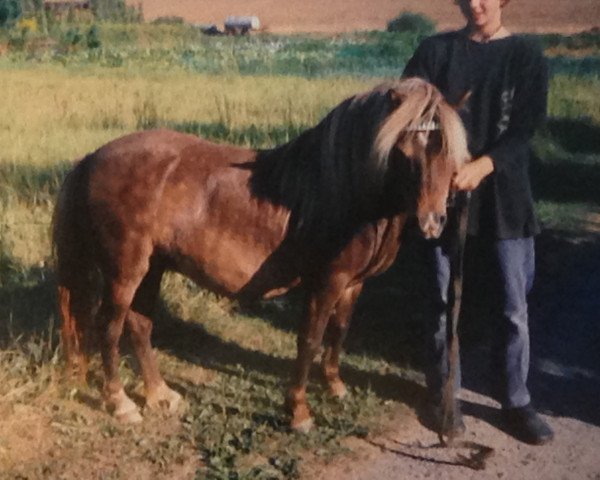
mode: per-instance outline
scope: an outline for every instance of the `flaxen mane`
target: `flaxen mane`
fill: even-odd
[[[426,173],[423,184],[429,184],[439,168],[454,168],[469,156],[460,118],[435,87],[420,79],[412,78],[385,83],[368,92],[347,99],[331,112],[318,124],[287,144],[259,154],[251,187],[256,195],[286,206],[292,212],[290,232],[304,240],[310,238],[327,243],[348,235],[362,223],[381,213],[375,211],[390,193],[386,185],[391,167],[390,160],[394,145],[407,137],[422,134],[427,142],[431,131],[422,129],[422,125],[435,125],[435,129],[440,131],[442,140],[441,153],[442,160],[418,166],[419,171]]]
[[[382,171],[388,170],[388,162],[390,153],[394,145],[402,138],[422,134],[427,141],[432,131],[440,131],[442,142],[440,156],[446,160],[437,167],[444,168],[449,164],[454,167],[463,162],[469,157],[467,144],[462,123],[454,108],[447,104],[442,95],[436,87],[419,78],[410,78],[390,84],[384,84],[381,88],[388,87],[395,97],[399,105],[388,117],[380,129],[374,144],[373,155],[376,168]],[[432,158],[428,157],[431,167],[435,169],[436,165],[431,162]],[[435,170],[430,171],[435,176]]]

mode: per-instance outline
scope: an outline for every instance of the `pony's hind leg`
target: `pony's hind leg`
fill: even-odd
[[[91,308],[84,308],[90,304],[82,296],[83,293],[80,287],[70,287],[64,282],[59,281],[58,290],[58,303],[60,314],[62,320],[61,329],[61,339],[63,351],[67,362],[66,368],[67,378],[77,377],[80,382],[85,383],[87,371],[88,363],[87,355],[89,348],[87,344],[87,340],[90,334],[90,319],[92,315]]]
[[[138,407],[125,393],[119,375],[119,341],[122,335],[125,319],[140,280],[106,279],[104,289],[103,301],[98,312],[98,324],[102,328],[101,341],[101,352],[105,376],[104,391],[104,399],[107,409],[120,421],[124,423],[136,423],[142,420]]]
[[[74,377],[85,383],[88,365],[88,356],[93,350],[93,337],[96,332],[94,326],[94,315],[99,303],[98,290],[98,283],[92,268],[88,266],[82,267],[77,256],[73,255],[66,259],[61,257],[57,264],[57,290],[58,304],[61,320],[61,339],[63,351],[66,361],[66,373],[68,378]]]
[[[150,409],[165,408],[172,412],[176,410],[181,401],[181,395],[169,388],[164,381],[159,370],[155,354],[151,345],[152,321],[150,317],[155,307],[160,288],[160,284],[164,271],[164,267],[155,261],[146,275],[136,293],[131,307],[126,318],[126,323],[129,330],[132,342],[140,367],[145,386],[146,400],[146,407]]]
[[[363,284],[359,283],[345,290],[336,305],[333,313],[329,321],[325,334],[325,349],[322,355],[321,362],[321,367],[323,378],[331,394],[336,397],[341,398],[345,396],[347,391],[343,381],[341,380],[339,372],[339,360],[343,342],[346,336],[354,306],[359,295],[362,289]]]

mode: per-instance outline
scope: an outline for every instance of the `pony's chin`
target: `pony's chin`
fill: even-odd
[[[428,240],[433,240],[437,239],[441,236],[444,226],[442,223],[428,221],[423,223],[425,224],[420,224],[421,235]]]
[[[436,239],[440,237],[445,226],[447,218],[445,214],[433,211],[418,216],[419,225],[422,235],[426,239]]]
[[[435,231],[426,231],[428,232],[422,231],[422,236],[427,240],[433,240],[438,239],[441,235],[442,231],[441,227],[439,230]]]

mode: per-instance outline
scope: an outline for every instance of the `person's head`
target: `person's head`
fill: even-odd
[[[484,31],[500,27],[501,23],[502,8],[508,4],[510,0],[454,0],[461,10],[471,28]]]

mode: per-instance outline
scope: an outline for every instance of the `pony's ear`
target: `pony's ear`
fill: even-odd
[[[468,101],[472,94],[472,90],[467,90],[459,99],[456,103],[450,104],[455,110],[459,112],[465,109]]]
[[[390,101],[394,108],[398,107],[402,102],[402,96],[398,93],[396,89],[392,88],[388,88],[387,95]]]

